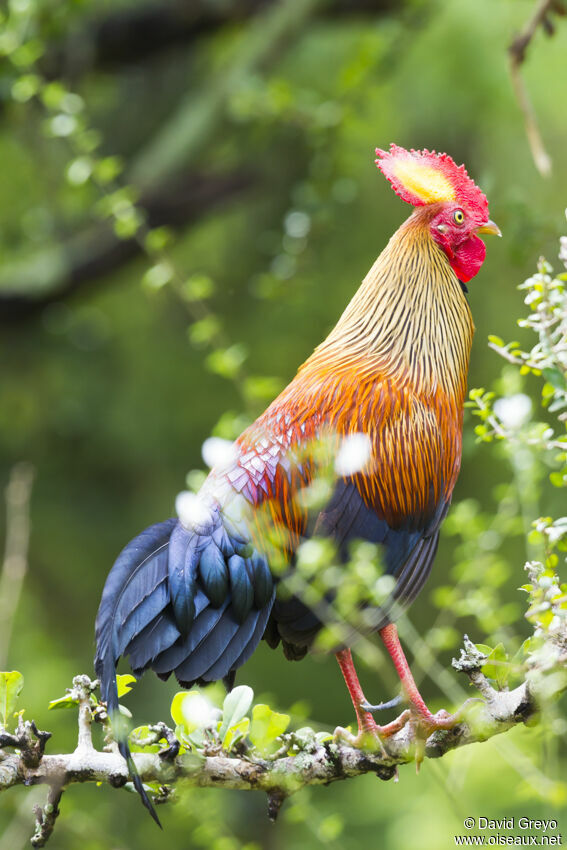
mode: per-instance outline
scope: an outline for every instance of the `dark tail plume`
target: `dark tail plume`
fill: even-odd
[[[107,578],[96,622],[96,671],[101,683],[101,692],[111,718],[119,716],[115,666],[122,655],[127,655],[136,677],[151,668],[164,680],[173,672],[182,687],[223,679],[231,682],[235,670],[249,658],[263,636],[275,597],[275,587],[267,562],[251,545],[246,534],[226,520],[220,508],[211,509],[210,521],[190,531],[173,518],[148,528],[128,544],[118,557]],[[159,820],[134,765],[126,737],[120,731],[121,725],[116,722],[116,736],[120,752],[127,761],[134,785],[147,809],[159,825]]]
[[[140,628],[162,612],[167,589],[168,540],[177,520],[171,519],[150,527],[129,543],[118,557],[107,579],[96,621],[96,649],[95,668],[101,684],[101,696],[107,707],[110,720],[119,720],[119,711],[116,678],[116,663]],[[125,759],[134,785],[155,822],[161,827],[156,811],[144,788],[131,755],[126,736],[120,730],[117,736],[119,751]],[[119,731],[121,723],[116,721],[115,726]]]

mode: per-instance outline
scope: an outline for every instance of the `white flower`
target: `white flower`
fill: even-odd
[[[522,426],[528,422],[531,416],[532,406],[531,400],[526,394],[519,393],[512,396],[499,399],[494,403],[494,411],[506,429],[519,430]]]
[[[176,498],[175,508],[181,523],[186,529],[191,531],[201,526],[207,525],[211,520],[211,510],[209,504],[202,499],[199,495],[188,491],[181,491]]]
[[[233,464],[237,457],[237,451],[234,443],[228,440],[217,437],[209,437],[204,442],[202,446],[202,456],[204,461],[209,468],[218,467],[225,468]]]
[[[362,470],[368,461],[371,455],[371,443],[369,438],[366,434],[360,433],[354,433],[344,438],[336,457],[335,462],[335,470],[338,475],[345,476],[352,475]]]
[[[208,727],[214,724],[216,711],[214,705],[205,697],[199,693],[191,692],[186,694],[181,704],[181,712],[188,728],[191,730]]]

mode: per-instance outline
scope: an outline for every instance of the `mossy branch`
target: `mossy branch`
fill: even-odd
[[[163,724],[150,728],[154,742],[164,740],[167,746],[159,752],[136,752],[132,756],[142,780],[154,786],[156,803],[166,803],[178,781],[191,786],[264,791],[268,797],[268,816],[274,820],[284,800],[306,786],[326,784],[372,772],[383,781],[397,776],[398,766],[422,758],[439,758],[455,748],[488,739],[534,718],[538,709],[538,678],[532,676],[512,691],[495,691],[480,670],[486,658],[478,653],[467,638],[459,660],[453,662],[456,669],[466,673],[483,698],[466,702],[461,711],[463,720],[450,731],[436,731],[426,740],[420,740],[416,727],[411,720],[395,735],[383,742],[382,748],[358,749],[337,737],[317,735],[311,730],[302,730],[303,734],[285,733],[277,738],[278,750],[269,757],[262,757],[254,747],[244,743],[244,738],[227,753],[218,738],[210,738],[199,750],[170,745],[176,736]],[[31,840],[33,847],[43,847],[53,831],[63,790],[74,783],[101,782],[117,788],[126,786],[130,779],[126,763],[110,738],[104,751],[95,750],[92,742],[91,725],[94,719],[107,724],[104,706],[92,696],[97,684],[85,676],[77,676],[67,698],[78,705],[78,744],[72,753],[50,755],[43,752],[50,733],[40,732],[33,722],[24,721],[20,715],[15,733],[0,731],[0,791],[19,785],[49,785],[47,805],[36,808],[36,830]]]

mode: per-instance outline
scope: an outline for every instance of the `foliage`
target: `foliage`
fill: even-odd
[[[9,728],[12,723],[18,698],[23,688],[24,680],[23,675],[17,671],[0,672],[0,727]]]

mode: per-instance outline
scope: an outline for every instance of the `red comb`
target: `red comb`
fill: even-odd
[[[484,194],[468,175],[464,165],[458,166],[449,155],[425,149],[421,151],[407,150],[392,143],[389,152],[376,148],[376,164],[391,184],[397,195],[412,206],[421,206],[431,203],[453,201],[463,206],[476,209],[486,217],[488,216],[488,203]]]

